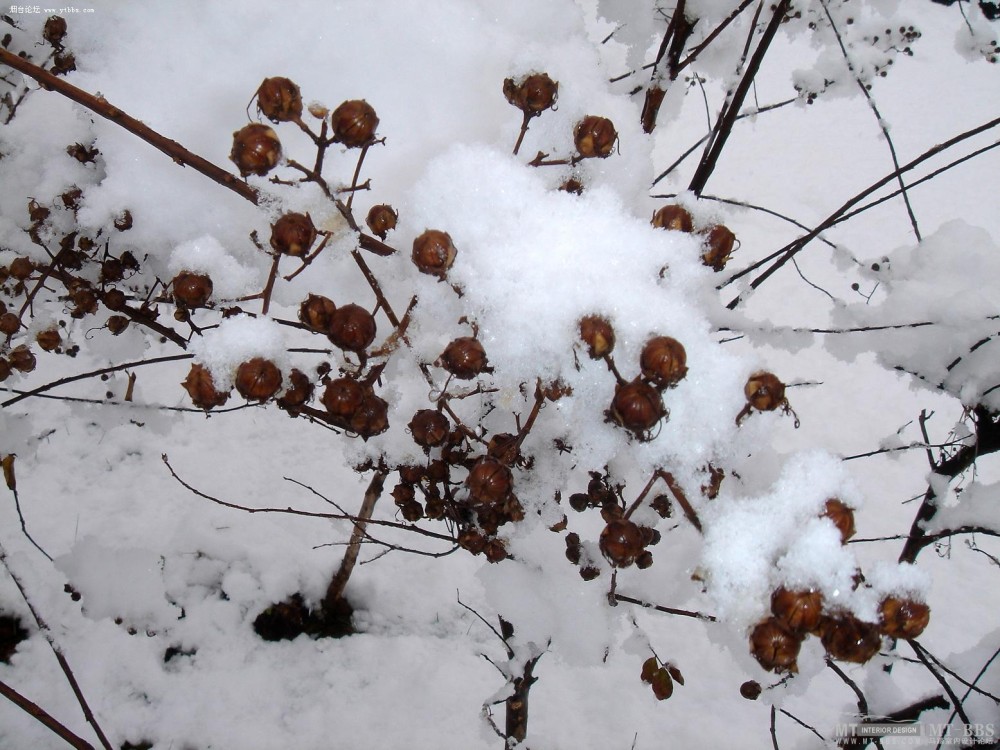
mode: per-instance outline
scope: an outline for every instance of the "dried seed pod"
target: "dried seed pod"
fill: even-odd
[[[226,403],[229,397],[229,392],[221,392],[217,390],[210,372],[203,365],[195,363],[191,368],[185,380],[182,384],[196,407],[208,410]]]
[[[574,142],[580,158],[605,158],[611,154],[617,140],[618,136],[613,124],[608,118],[590,115],[583,118],[576,126],[574,132]]]
[[[240,364],[237,370],[235,380],[235,386],[240,395],[249,400],[264,402],[271,398],[281,389],[282,377],[280,369],[271,361],[260,357],[256,357]]]
[[[37,225],[45,221],[50,214],[50,209],[37,203],[34,199],[30,199],[28,206],[29,217],[32,223]]]
[[[589,565],[580,568],[579,573],[582,579],[586,581],[594,580],[600,576],[600,569],[595,566]]]
[[[811,589],[794,591],[781,587],[773,592],[771,600],[771,611],[776,618],[793,631],[801,633],[813,631],[819,626],[822,617],[823,597],[819,591]]]
[[[62,338],[58,328],[53,327],[39,332],[36,336],[36,340],[40,348],[48,352],[56,350],[62,343]]]
[[[373,233],[384,240],[390,230],[395,229],[398,218],[398,214],[389,204],[379,204],[372,207],[369,211],[366,217],[366,224]]]
[[[653,556],[650,550],[644,550],[635,558],[635,564],[638,569],[645,570],[652,566],[653,562]]]
[[[282,215],[272,226],[270,245],[276,252],[297,257],[305,255],[316,241],[317,231],[309,215],[295,212],[290,212]]]
[[[846,543],[855,533],[855,523],[853,510],[837,498],[830,498],[825,503],[823,512],[820,517],[830,518],[841,533],[842,543]]]
[[[686,361],[686,352],[682,344],[673,338],[665,336],[658,336],[647,341],[643,348],[640,358],[640,365],[643,376],[651,380],[661,387],[673,387],[685,377],[687,372]]]
[[[20,322],[18,317],[15,313],[7,312],[0,316],[0,333],[1,333],[9,337],[17,333],[20,328]]]
[[[449,234],[441,230],[428,229],[416,238],[413,243],[412,260],[420,271],[427,274],[444,277],[456,258],[457,251]]]
[[[488,505],[500,503],[510,495],[514,478],[509,468],[499,461],[490,457],[482,457],[476,461],[466,480],[466,484],[469,489],[470,500],[477,505]]]
[[[120,260],[116,258],[109,258],[101,263],[100,279],[102,284],[113,283],[121,280],[124,276],[124,267]]]
[[[749,680],[741,684],[740,693],[742,697],[748,700],[757,700],[761,694],[762,690],[761,686],[757,681]]]
[[[374,109],[365,100],[349,100],[344,102],[335,109],[331,115],[333,134],[333,140],[343,144],[349,148],[361,147],[371,142],[374,136],[379,120]]]
[[[65,75],[72,71],[76,70],[75,55],[68,53],[64,54],[58,53],[54,56],[51,71],[54,75]]]
[[[299,87],[290,79],[283,77],[270,77],[263,80],[256,93],[258,108],[263,115],[273,122],[297,121],[302,113],[303,105]]]
[[[610,416],[619,424],[638,436],[642,437],[668,414],[660,394],[655,388],[640,380],[636,380],[617,387],[610,409]]]
[[[349,304],[337,308],[330,316],[328,335],[331,341],[340,348],[348,351],[363,352],[375,339],[377,328],[375,319],[370,312],[356,304]]]
[[[572,493],[569,498],[569,504],[576,512],[582,512],[590,507],[590,499],[588,495],[584,493]]]
[[[349,423],[350,429],[365,440],[369,438],[385,432],[389,427],[387,402],[378,396],[369,388],[365,393],[360,405],[350,417]]]
[[[567,179],[560,185],[559,190],[580,196],[584,190],[584,185],[580,180],[571,177]]]
[[[492,539],[487,542],[484,550],[484,554],[490,563],[498,563],[508,558],[508,553],[504,544],[500,539]]]
[[[119,315],[113,315],[108,318],[106,325],[109,331],[116,336],[122,333],[127,328],[130,321],[127,317]]]
[[[735,247],[736,238],[732,231],[722,225],[715,225],[703,230],[705,250],[702,256],[702,263],[718,272],[723,270]]]
[[[116,312],[120,311],[125,308],[127,301],[126,295],[119,289],[113,288],[106,291],[101,295],[101,299],[107,309]]]
[[[191,309],[205,306],[213,291],[213,281],[208,275],[195,273],[187,271],[182,271],[173,278],[172,283],[174,300],[179,304]]]
[[[746,384],[744,390],[748,403],[754,408],[760,411],[772,411],[788,404],[785,395],[785,386],[773,373],[762,371],[751,374]]]
[[[423,509],[419,502],[414,500],[399,507],[401,514],[404,520],[411,523],[415,523],[424,517]]]
[[[603,555],[614,567],[623,568],[631,566],[643,551],[643,534],[637,525],[628,520],[620,519],[610,521],[601,533],[599,540],[599,546]]]
[[[614,331],[609,321],[603,317],[595,315],[589,315],[581,319],[579,325],[580,338],[587,344],[589,356],[593,359],[599,359],[612,352],[615,344],[615,336]]]
[[[460,337],[450,342],[439,358],[437,364],[459,379],[466,380],[472,379],[487,369],[488,365],[485,349],[475,337]]]
[[[566,535],[565,541],[566,547],[565,555],[568,560],[575,565],[579,565],[582,551],[581,541],[579,536],[576,532],[572,532]]]
[[[307,375],[298,369],[292,369],[289,375],[290,384],[282,396],[276,400],[278,405],[286,409],[296,409],[306,403],[311,399],[314,389],[313,383],[309,379]]]
[[[9,353],[8,357],[11,367],[23,373],[27,373],[31,372],[35,369],[37,362],[35,356],[26,345],[21,345],[16,347]]]
[[[70,295],[70,299],[73,303],[73,308],[70,312],[71,317],[76,318],[81,318],[98,312],[98,299],[96,294],[89,288],[83,287],[72,291]]]
[[[459,546],[475,555],[481,554],[486,547],[487,541],[483,535],[474,529],[468,529],[459,533],[456,541]]]
[[[410,484],[415,484],[421,481],[424,477],[426,473],[424,468],[419,466],[402,465],[397,468],[401,481]]]
[[[750,647],[751,653],[764,669],[778,673],[785,672],[797,672],[796,660],[801,646],[802,638],[773,616],[757,624],[750,635]]]
[[[487,454],[492,457],[508,465],[513,465],[521,456],[517,436],[510,433],[497,433],[492,436],[489,441],[487,447]]]
[[[415,490],[413,486],[409,484],[401,483],[396,485],[390,493],[393,498],[396,505],[400,507],[405,504],[415,500]]]
[[[44,40],[57,49],[62,49],[62,42],[67,33],[67,21],[62,17],[55,15],[48,17],[44,25],[42,35]]]
[[[16,257],[9,265],[8,273],[11,277],[20,281],[27,280],[31,275],[35,269],[35,265],[28,257]]]
[[[446,416],[439,411],[431,409],[424,409],[416,412],[408,426],[415,442],[419,445],[426,448],[440,446],[448,436],[451,425]]]
[[[12,368],[8,360],[0,356],[0,382],[5,381],[10,375],[12,371]]]
[[[888,596],[880,603],[880,619],[882,632],[890,637],[909,640],[920,636],[929,622],[930,609],[926,604],[911,599]]]
[[[667,204],[659,209],[653,214],[651,222],[653,227],[690,233],[693,231],[693,220],[690,213],[678,204]]]
[[[300,321],[314,331],[325,332],[329,330],[332,315],[337,309],[333,301],[323,295],[310,294],[300,305],[298,316]]]
[[[883,639],[876,625],[860,621],[851,614],[836,618],[825,618],[820,626],[822,643],[828,655],[835,660],[864,664],[878,653]]]
[[[265,175],[276,166],[281,156],[281,145],[276,133],[273,129],[265,125],[257,123],[252,123],[235,132],[233,136],[233,143],[230,158],[240,171],[241,176],[246,177],[252,174],[261,176]]]
[[[321,401],[328,412],[335,417],[349,418],[360,408],[365,396],[364,388],[356,381],[349,378],[343,377],[332,380],[325,388]]]
[[[113,223],[115,229],[122,232],[127,231],[133,227],[133,218],[131,213],[127,208],[123,213],[116,218]]]
[[[503,87],[503,93],[508,102],[519,109],[530,117],[538,115],[542,112],[554,106],[558,93],[558,83],[554,81],[545,73],[533,73],[517,81],[511,77],[504,80]]]

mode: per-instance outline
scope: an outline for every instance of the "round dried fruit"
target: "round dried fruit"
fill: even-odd
[[[328,335],[331,341],[340,348],[349,351],[362,352],[375,340],[377,326],[375,319],[370,312],[356,304],[348,304],[336,309],[330,316]]]
[[[36,357],[26,345],[21,345],[14,348],[8,355],[10,364],[13,368],[23,373],[28,373],[33,371],[36,366]]]
[[[529,116],[536,116],[542,112],[554,106],[558,92],[558,83],[554,81],[545,73],[536,73],[527,76],[517,82],[512,78],[505,79],[503,86],[503,92],[508,102],[521,110]]]
[[[449,343],[440,357],[437,364],[459,379],[466,380],[472,379],[484,371],[488,365],[485,349],[475,337],[460,337]]]
[[[498,539],[492,539],[487,542],[484,550],[484,554],[490,563],[498,563],[506,559],[508,555],[506,548],[502,541]]]
[[[797,672],[796,662],[802,641],[801,637],[788,628],[781,622],[772,616],[755,626],[750,637],[750,645],[751,653],[764,669],[778,673],[783,672]]]
[[[48,42],[54,47],[58,49],[62,49],[62,41],[65,37],[67,33],[67,21],[62,17],[54,15],[48,18],[45,23],[43,29],[43,39]]]
[[[20,322],[18,317],[15,313],[9,312],[0,315],[0,333],[1,333],[9,337],[16,333],[20,328]]]
[[[281,370],[272,362],[260,357],[256,357],[239,365],[235,379],[235,386],[237,390],[245,399],[264,402],[279,392],[282,382]]]
[[[35,269],[35,265],[28,257],[17,257],[9,264],[9,274],[12,278],[23,281],[29,278]]]
[[[657,210],[653,215],[651,222],[654,227],[691,233],[693,230],[693,221],[691,215],[687,210],[680,206],[675,204],[668,204]]]
[[[290,79],[283,77],[268,77],[262,82],[256,93],[258,104],[258,108],[262,114],[273,122],[297,121],[302,113],[303,105],[299,87]]]
[[[460,533],[456,540],[459,546],[475,555],[482,553],[487,543],[486,538],[476,530],[468,529]]]
[[[229,398],[229,392],[221,392],[217,390],[210,372],[203,366],[197,363],[192,366],[186,379],[182,384],[196,407],[209,410],[214,407],[223,405]]]
[[[212,295],[213,289],[213,281],[208,275],[182,271],[172,281],[173,292],[175,301],[179,304],[192,309],[204,306]]]
[[[757,700],[762,691],[761,685],[757,681],[749,680],[741,684],[740,691],[741,696],[748,700]]]
[[[574,132],[574,141],[580,158],[604,158],[610,155],[617,140],[618,136],[613,124],[608,118],[590,115],[583,118],[576,126]]]
[[[478,460],[470,471],[466,483],[469,489],[470,500],[476,505],[500,503],[510,495],[514,478],[509,468],[501,462],[489,457],[483,457]]]
[[[252,123],[235,132],[233,136],[233,143],[230,158],[240,171],[241,176],[246,177],[252,174],[261,176],[266,174],[276,166],[281,156],[281,144],[274,130],[264,124]]]
[[[876,625],[860,621],[851,614],[838,618],[825,618],[820,626],[822,643],[829,656],[836,660],[862,664],[867,662],[878,653],[883,639]]]
[[[457,251],[449,234],[441,230],[428,229],[414,240],[411,259],[420,271],[427,274],[444,277],[456,258]]]
[[[311,329],[316,331],[325,332],[329,330],[331,318],[336,309],[334,302],[325,296],[310,294],[300,305],[298,317],[300,321]]]
[[[276,400],[279,406],[286,409],[296,409],[307,403],[312,396],[314,388],[313,384],[309,379],[307,375],[298,369],[292,369],[289,375],[290,384],[283,395]]]
[[[333,111],[331,118],[333,129],[333,141],[342,143],[349,148],[361,147],[371,142],[374,136],[379,120],[374,109],[365,100],[349,100],[344,102]]]
[[[723,270],[734,249],[736,238],[732,231],[722,225],[714,225],[702,231],[705,236],[704,244],[706,248],[702,256],[702,263],[718,272]]]
[[[890,637],[909,640],[917,637],[922,634],[929,622],[930,609],[926,604],[910,599],[903,599],[893,596],[889,596],[882,600],[880,607],[880,616],[882,632]]]
[[[643,552],[643,536],[639,527],[630,521],[622,519],[610,521],[602,532],[599,539],[599,546],[603,555],[614,567],[623,568],[630,567]]]
[[[119,315],[113,315],[108,318],[106,325],[109,331],[116,336],[120,334],[128,327],[129,321],[127,317]]]
[[[610,413],[614,420],[637,435],[643,436],[667,415],[660,393],[647,383],[637,380],[618,387],[612,402]]]
[[[447,437],[450,429],[450,423],[446,416],[439,411],[431,409],[424,409],[416,412],[408,426],[415,442],[419,445],[426,448],[435,447],[441,445]]]
[[[126,295],[121,290],[113,288],[104,292],[101,299],[106,307],[112,311],[120,311],[126,306],[127,300]]]
[[[837,498],[830,498],[825,503],[823,512],[819,516],[831,519],[841,534],[842,543],[846,543],[855,533],[855,523],[853,510]]]
[[[575,565],[579,565],[582,551],[581,541],[579,535],[574,532],[570,532],[565,539],[566,549],[565,554],[567,559]]]
[[[665,336],[651,338],[644,346],[640,358],[640,366],[643,375],[661,387],[673,387],[685,377],[687,372],[686,361],[686,352],[682,344],[673,338]]]
[[[272,227],[270,245],[276,252],[298,257],[306,254],[316,240],[317,232],[309,215],[295,212],[290,212],[281,216]]]
[[[819,626],[822,615],[823,598],[820,592],[812,589],[792,591],[782,587],[772,593],[771,604],[771,611],[776,618],[793,631],[800,633],[814,631]]]
[[[744,390],[748,403],[754,408],[760,411],[772,411],[787,404],[785,397],[785,385],[771,372],[760,371],[751,375],[746,384]]]
[[[321,401],[328,412],[335,417],[349,418],[360,408],[365,396],[364,388],[356,381],[350,378],[342,377],[331,381],[325,388]]]
[[[350,429],[365,440],[369,438],[385,432],[389,427],[387,402],[368,389],[359,407],[349,418]]]
[[[366,224],[373,233],[384,240],[390,230],[395,229],[398,218],[398,214],[390,205],[384,204],[379,204],[372,207],[369,211],[366,218]]]
[[[612,352],[615,344],[615,335],[612,326],[605,318],[595,315],[590,315],[580,319],[579,330],[581,339],[587,344],[589,356],[593,359],[599,359]]]
[[[48,352],[55,351],[62,343],[62,338],[58,328],[50,328],[39,332],[36,336],[36,340],[41,349]]]

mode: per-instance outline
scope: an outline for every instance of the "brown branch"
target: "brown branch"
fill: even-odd
[[[382,493],[388,471],[384,468],[379,468],[375,472],[367,489],[343,560],[336,574],[329,584],[324,600],[324,609],[327,613],[336,611],[336,605],[341,599],[349,579],[357,562],[362,542],[366,535],[366,528],[373,515],[376,504]]]
[[[37,720],[70,745],[78,750],[94,750],[93,746],[75,734],[39,706],[22,695],[0,679],[0,695],[6,698]]]
[[[716,622],[719,620],[714,616],[698,612],[656,605],[639,600],[619,593],[615,593],[614,597],[616,601],[630,603],[650,609],[669,614],[690,617],[710,622]]]
[[[916,640],[912,639],[907,641],[916,655],[924,665],[941,685],[951,700],[953,709],[959,716],[966,725],[972,724],[964,709],[963,705],[948,683],[936,668],[932,665],[928,659],[925,651]]]
[[[514,678],[512,682],[514,690],[513,694],[505,700],[506,717],[505,722],[505,736],[509,747],[512,739],[517,745],[525,740],[527,733],[529,691],[537,679],[532,672],[543,654],[539,654],[526,662],[521,676]]]
[[[191,152],[176,142],[166,137],[115,107],[102,97],[97,97],[74,86],[62,79],[0,47],[0,62],[36,80],[44,89],[54,91],[111,121],[155,147],[181,166],[190,166],[210,179],[231,190],[252,203],[257,204],[259,199],[258,191],[232,174]]]

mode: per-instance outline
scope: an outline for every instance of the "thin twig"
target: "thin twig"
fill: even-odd
[[[356,563],[367,524],[371,520],[377,501],[381,496],[388,471],[382,467],[375,471],[365,493],[344,558],[336,574],[329,584],[324,600],[324,607],[327,612],[335,612],[335,606],[342,596]]]
[[[714,616],[698,612],[657,605],[645,602],[616,592],[614,595],[615,601],[630,603],[646,608],[669,614],[689,617],[711,622],[716,622],[719,620]]]
[[[93,746],[75,734],[39,706],[22,695],[0,679],[0,695],[5,697],[45,726],[70,745],[78,750],[94,750]]]
[[[954,692],[950,685],[935,667],[932,665],[927,657],[927,653],[919,643],[914,639],[909,639],[907,642],[916,655],[924,665],[941,685],[951,700],[953,709],[959,716],[966,725],[972,724],[964,709],[962,702]]]

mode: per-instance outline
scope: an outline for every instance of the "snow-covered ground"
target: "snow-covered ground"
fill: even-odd
[[[807,22],[825,17],[821,1],[777,34],[744,109],[794,98],[795,88],[837,79],[829,92],[739,121],[700,200],[685,192],[701,148],[670,176],[653,181],[706,131],[726,96],[752,7],[669,89],[652,136],[639,127],[645,71],[609,83],[654,56],[665,26],[650,2],[552,0],[345,3],[101,2],[65,14],[78,69],[65,78],[230,172],[233,132],[258,116],[251,98],[266,76],[294,79],[307,105],[365,98],[378,112],[381,143],[367,151],[353,213],[387,202],[400,212],[391,257],[364,256],[398,317],[416,297],[403,345],[391,354],[375,390],[390,406],[390,429],[367,440],[336,433],[270,405],[197,412],[181,385],[191,361],[151,364],[66,384],[0,409],[0,457],[11,455],[23,522],[51,562],[23,534],[12,494],[1,504],[0,613],[16,614],[30,630],[0,678],[95,746],[98,741],[9,573],[15,574],[67,660],[112,746],[183,750],[301,748],[497,748],[503,745],[483,709],[502,730],[510,679],[538,654],[525,747],[536,748],[772,747],[772,705],[782,709],[775,721],[781,748],[832,746],[835,725],[857,719],[857,695],[826,665],[819,637],[805,640],[793,680],[764,671],[749,653],[748,630],[767,613],[775,586],[809,586],[869,621],[886,591],[925,596],[933,614],[920,643],[964,680],[973,681],[998,649],[995,541],[981,534],[922,551],[917,573],[896,565],[902,539],[840,545],[831,522],[816,518],[833,495],[855,508],[858,540],[906,534],[928,484],[929,466],[922,448],[841,460],[922,440],[918,418],[925,409],[932,444],[968,438],[962,404],[997,406],[998,253],[997,150],[987,151],[909,191],[921,244],[899,197],[828,230],[730,312],[725,306],[754,275],[716,290],[718,283],[804,233],[784,218],[707,198],[731,199],[770,209],[811,228],[893,168],[885,126],[901,163],[998,115],[999,72],[979,51],[999,29],[970,6],[886,2],[827,4],[849,42],[855,72],[894,59],[871,90],[881,123],[862,96],[828,27],[814,35]],[[188,270],[211,273],[215,308],[192,313],[200,327],[221,323],[216,311],[266,284],[272,259],[253,243],[283,211],[307,212],[331,241],[301,276],[275,282],[269,317],[289,321],[310,292],[373,310],[377,300],[351,254],[357,237],[317,184],[281,185],[249,177],[266,196],[258,207],[57,94],[34,90],[0,130],[0,263],[45,256],[29,237],[28,199],[52,206],[74,184],[84,189],[78,212],[54,207],[43,238],[53,246],[74,228],[142,261],[133,288]],[[463,550],[436,557],[366,543],[347,589],[357,633],[347,637],[265,642],[252,629],[259,613],[297,593],[316,607],[343,558],[351,522],[226,508],[179,485],[161,455],[186,483],[219,500],[256,508],[357,513],[372,473],[354,470],[371,457],[392,467],[427,461],[405,424],[448,390],[451,408],[472,428],[517,433],[533,408],[536,383],[568,386],[573,392],[543,406],[521,448],[535,463],[513,469],[514,488],[526,517],[498,531],[511,558],[494,565]],[[700,535],[676,506],[670,520],[640,506],[632,519],[661,532],[651,568],[618,570],[617,593],[649,603],[719,616],[719,623],[608,602],[612,568],[599,552],[600,510],[572,511],[567,500],[605,468],[629,505],[658,468],[672,472],[705,525]],[[607,421],[616,377],[577,340],[583,315],[604,315],[616,328],[616,367],[630,381],[649,337],[671,335],[686,347],[688,374],[662,397],[671,414],[643,436]],[[58,320],[75,357],[39,351],[36,372],[10,376],[0,388],[29,390],[66,376],[184,351],[133,326],[117,337],[103,329],[109,310],[76,320],[53,294],[11,343],[27,343]],[[224,388],[239,363],[257,355],[316,377],[318,365],[357,370],[357,358],[298,328],[240,314],[195,336],[189,349]],[[863,665],[841,664],[878,716],[944,691],[906,643]],[[1000,529],[993,456],[950,488],[935,480],[946,505],[936,528],[973,523]],[[724,222],[741,244],[722,274],[702,265],[699,237],[651,228],[648,218],[676,192],[701,226]],[[557,107],[534,118],[515,157],[522,114],[503,98],[502,80],[538,70],[560,82]],[[619,134],[615,153],[573,165],[527,166],[540,150],[556,161],[574,154],[573,126],[587,114],[610,118]],[[66,744],[13,704],[0,702],[0,748],[59,748]],[[445,283],[414,268],[409,248],[427,227],[448,231],[459,251]],[[737,424],[748,376],[764,368],[783,379],[794,414],[754,412]],[[459,383],[433,363],[453,338],[477,335],[493,371]],[[14,12],[11,47],[41,59],[44,12]],[[669,700],[658,701],[639,674],[652,654],[684,674]],[[447,553],[453,544],[394,528],[368,528],[375,539],[427,553]],[[863,37],[892,15],[891,26],[922,30],[910,56]],[[322,173],[334,188],[350,184],[358,149],[329,148]],[[285,157],[311,166],[316,149],[293,123],[275,125]],[[910,182],[997,140],[994,127],[912,171]],[[566,531],[578,534],[600,577],[587,582],[566,558]],[[970,721],[1000,726],[997,701],[975,693],[964,702]],[[704,19],[690,47],[737,3],[688,3]],[[399,475],[391,472],[374,518],[405,523],[388,495]],[[717,499],[700,497],[709,463],[728,472]],[[935,325],[842,335],[806,331],[926,322]],[[64,153],[74,142],[99,148],[97,163],[80,163]],[[995,697],[1000,691],[1000,668],[993,664],[975,684]],[[500,616],[513,625],[509,654],[495,631]],[[135,222],[126,233],[106,229],[126,208]],[[159,322],[189,335],[166,302]],[[766,688],[755,702],[739,693],[749,679]],[[581,196],[557,189],[571,175],[586,186]],[[383,310],[373,350],[393,331]],[[875,588],[849,589],[858,566]],[[446,523],[423,519],[420,527],[448,536]],[[940,708],[921,717],[927,725],[949,721]],[[299,173],[283,163],[274,174],[293,181]],[[283,257],[279,272],[290,275],[299,261]],[[944,387],[931,389],[897,365]],[[23,79],[2,69],[17,94]],[[7,284],[7,308],[21,307]]]

